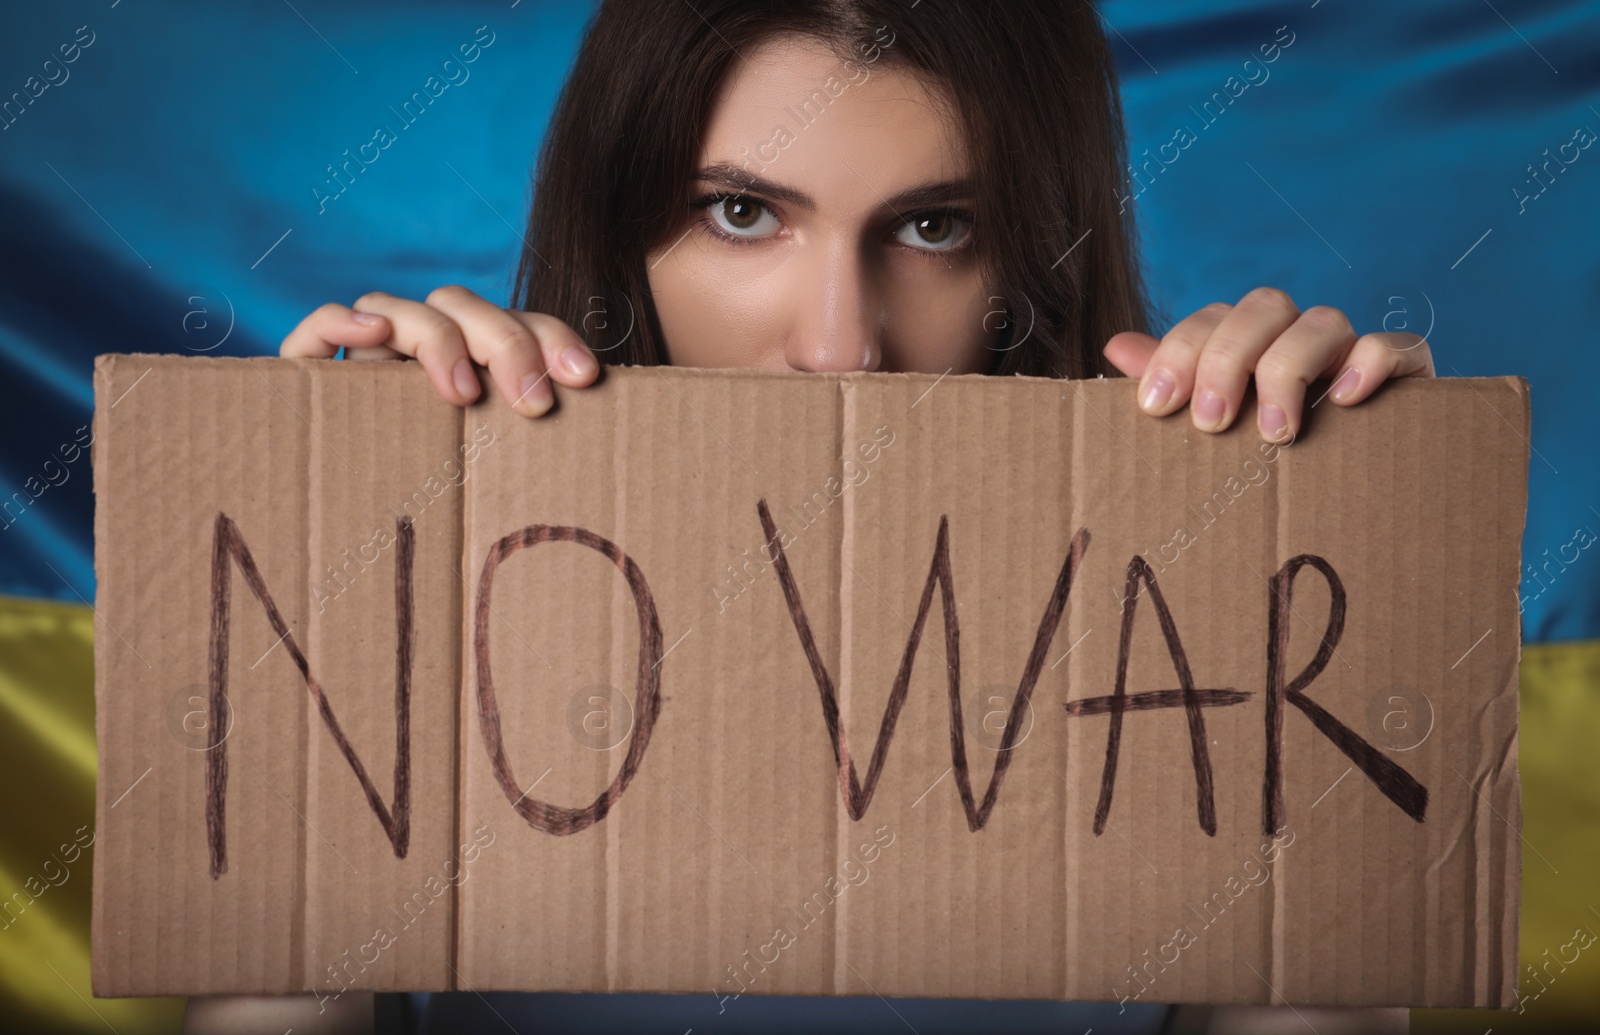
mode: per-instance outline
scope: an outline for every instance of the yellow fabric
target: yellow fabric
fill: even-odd
[[[1573,937],[1580,928],[1600,937],[1600,846],[1600,640],[1524,647],[1520,681],[1519,766],[1522,780],[1524,819],[1523,877],[1519,956],[1519,990],[1525,998],[1522,1011],[1412,1011],[1413,1033],[1480,1035],[1489,1027],[1497,1035],[1527,1032],[1600,1031],[1600,940],[1583,950]],[[1573,958],[1577,960],[1564,968],[1556,957]],[[1539,981],[1529,977],[1528,966],[1538,969]]]
[[[0,957],[0,1030],[38,1033],[108,1031],[108,1024],[122,1035],[179,1031],[184,999],[95,999],[90,992],[89,965],[92,845],[86,850],[61,849],[93,834],[96,763],[93,687],[93,613],[85,606],[0,596],[0,785],[6,789],[5,819],[0,829],[0,907]]]
[[[61,846],[93,831],[95,764],[92,645],[93,615],[85,606],[0,596],[0,785],[7,789],[6,821],[0,825],[0,907],[0,927],[0,1024],[4,1030],[38,1032],[106,1031],[108,1024],[123,1035],[179,1031],[183,999],[94,999],[89,992],[90,848],[68,865]],[[1600,936],[1600,885],[1600,640],[1525,647],[1522,665],[1520,755],[1525,823],[1521,957],[1524,965],[1545,964],[1582,927]],[[1595,944],[1563,971],[1548,966],[1542,993],[1526,1002],[1526,1013],[1413,1010],[1413,1032],[1510,1032],[1600,1029],[1600,944]],[[27,904],[29,879],[45,890]],[[1525,980],[1525,995],[1540,987]]]

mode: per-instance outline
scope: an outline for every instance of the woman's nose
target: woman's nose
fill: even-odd
[[[793,330],[785,346],[785,360],[792,369],[815,372],[878,370],[882,363],[881,310],[870,277],[870,269],[853,243],[839,242],[820,254],[809,276],[798,278],[796,295],[790,302],[794,307]]]

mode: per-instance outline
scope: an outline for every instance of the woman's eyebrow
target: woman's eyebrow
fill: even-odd
[[[816,206],[811,196],[796,188],[766,180],[729,163],[717,163],[697,170],[698,179],[728,190],[760,194],[772,199],[792,204],[806,211],[813,211]],[[960,179],[922,184],[903,190],[884,200],[887,206],[898,213],[906,209],[948,203],[972,197],[971,181]]]

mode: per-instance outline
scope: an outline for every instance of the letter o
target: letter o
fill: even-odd
[[[488,552],[478,587],[474,619],[474,653],[477,669],[480,728],[495,776],[514,809],[534,828],[558,836],[578,833],[603,819],[620,798],[640,767],[660,708],[660,662],[662,658],[662,633],[652,594],[640,567],[614,543],[586,529],[568,526],[530,525],[497,541]],[[630,736],[628,752],[613,782],[587,807],[580,809],[558,806],[527,796],[517,783],[505,752],[489,657],[489,625],[492,579],[499,565],[518,550],[548,542],[573,542],[601,553],[616,565],[629,585],[639,619],[639,656],[634,707],[636,721]]]

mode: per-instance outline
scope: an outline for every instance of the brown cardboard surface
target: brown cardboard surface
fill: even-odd
[[[496,398],[461,411],[440,400],[416,364],[109,355],[96,360],[98,847],[94,867],[93,982],[97,995],[473,988],[984,997],[1347,1005],[1506,1006],[1513,1002],[1520,850],[1516,759],[1519,553],[1527,489],[1528,386],[1519,377],[1398,381],[1354,409],[1319,406],[1292,447],[1261,444],[1251,411],[1220,436],[1137,411],[1133,381],[615,369],[542,420],[521,419]]]

